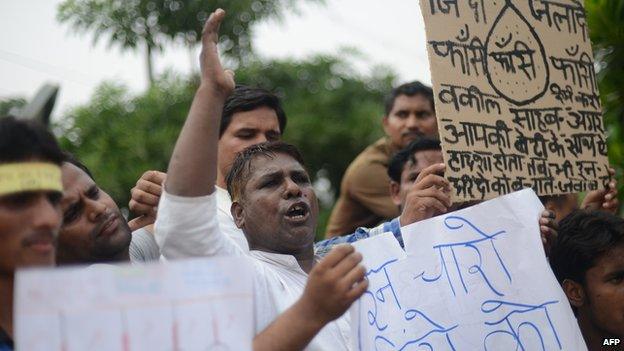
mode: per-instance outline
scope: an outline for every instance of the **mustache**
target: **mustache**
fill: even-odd
[[[114,219],[116,217],[116,213],[111,211],[105,214],[97,224],[93,230],[91,231],[90,236],[93,240],[94,239],[99,235],[103,228],[109,221]]]
[[[31,233],[21,241],[22,246],[28,246],[40,243],[53,243],[56,247],[56,242],[57,236],[55,232],[51,230],[38,230]]]

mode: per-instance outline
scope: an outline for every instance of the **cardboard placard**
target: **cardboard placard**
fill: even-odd
[[[590,40],[582,0],[419,0],[424,17],[439,131],[447,167],[446,176],[454,188],[453,199],[457,201],[487,199],[531,186],[539,195],[577,193],[606,187],[609,181],[606,139]]]

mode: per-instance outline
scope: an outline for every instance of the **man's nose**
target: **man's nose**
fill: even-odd
[[[46,195],[42,195],[38,198],[36,206],[33,207],[33,211],[34,215],[33,220],[35,228],[44,230],[49,231],[54,231],[59,228],[61,224],[62,218],[61,212],[59,207],[51,202]]]
[[[302,193],[299,184],[298,184],[288,177],[286,180],[286,185],[284,193],[284,198],[299,197],[300,197]]]
[[[106,205],[98,201],[90,199],[85,199],[85,212],[86,210],[89,221],[93,222],[97,222],[101,216],[105,213],[107,209]]]
[[[418,130],[419,128],[419,122],[415,115],[411,113],[407,120],[406,125],[406,127],[410,129],[411,130]]]

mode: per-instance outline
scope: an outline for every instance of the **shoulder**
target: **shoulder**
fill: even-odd
[[[345,178],[358,182],[364,179],[378,176],[379,173],[385,174],[390,157],[390,155],[387,151],[387,143],[385,138],[383,138],[370,145],[361,153],[357,156],[347,169],[345,173]]]

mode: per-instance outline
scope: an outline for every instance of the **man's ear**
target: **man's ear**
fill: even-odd
[[[400,189],[400,184],[393,180],[391,180],[389,185],[390,195],[392,200],[395,205],[400,206],[401,206]]]
[[[236,225],[239,229],[242,229],[244,225],[243,206],[237,201],[233,201],[230,210],[232,216]]]
[[[562,284],[562,287],[571,305],[577,308],[581,307],[586,303],[586,298],[583,286],[577,282],[570,279],[565,279]]]

